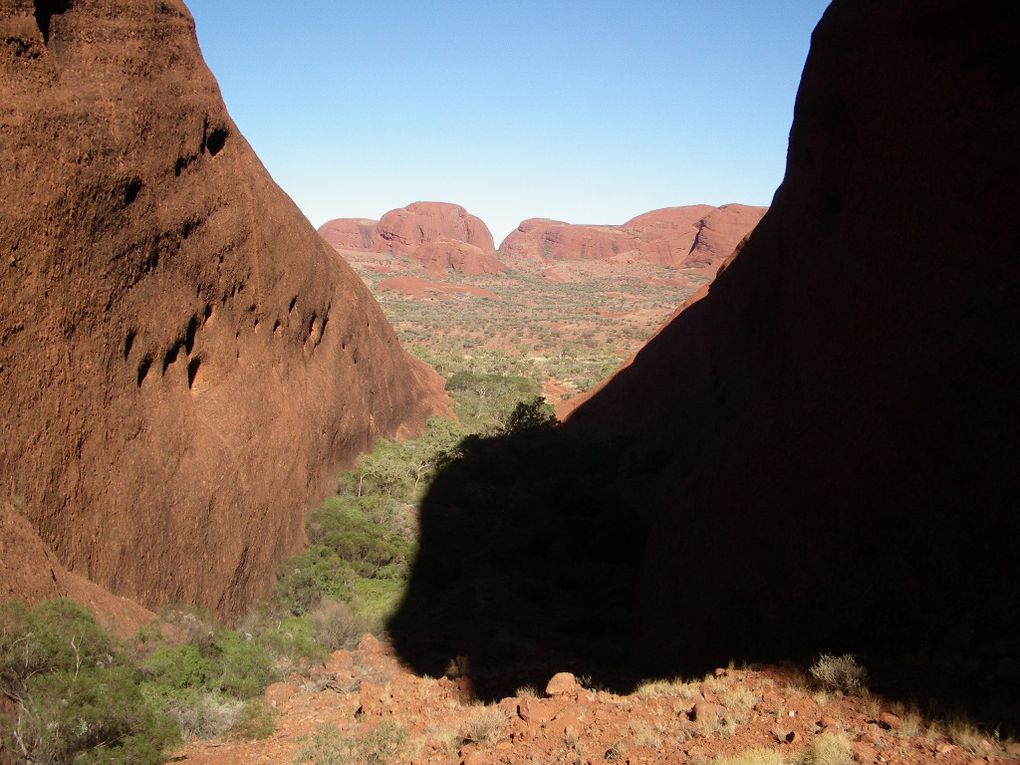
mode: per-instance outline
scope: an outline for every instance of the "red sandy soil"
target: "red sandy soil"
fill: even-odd
[[[317,670],[267,688],[265,703],[276,711],[276,730],[262,741],[194,741],[177,752],[173,760],[191,765],[239,765],[243,763],[305,763],[300,754],[315,730],[333,730],[338,737],[361,740],[384,723],[397,724],[406,731],[405,742],[391,762],[430,765],[449,763],[519,765],[527,763],[706,763],[716,756],[731,756],[762,747],[791,760],[821,737],[841,736],[858,765],[1003,765],[1020,760],[1020,748],[973,732],[950,739],[941,729],[907,710],[888,706],[878,698],[816,692],[790,668],[718,669],[701,681],[652,684],[626,696],[584,687],[569,673],[556,674],[545,689],[531,690],[486,706],[472,699],[469,683],[455,671],[436,680],[406,672],[385,645],[366,635],[355,652],[337,651]]]
[[[412,276],[399,276],[383,280],[378,286],[381,291],[395,291],[413,298],[422,299],[428,295],[442,297],[453,294],[465,294],[477,297],[490,298],[494,299],[498,297],[495,293],[478,287],[444,282],[429,281]]]

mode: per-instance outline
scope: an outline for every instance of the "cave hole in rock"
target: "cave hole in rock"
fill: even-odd
[[[123,351],[123,356],[124,360],[127,360],[131,352],[136,336],[136,332],[133,330],[129,330],[125,337]]]
[[[137,376],[137,384],[140,388],[148,373],[152,363],[152,357],[147,355],[143,358],[138,367]]]
[[[127,206],[133,204],[137,197],[143,185],[142,180],[135,178],[128,182],[124,189],[123,195],[124,199],[124,205]]]
[[[186,328],[185,333],[184,345],[186,353],[190,355],[194,347],[198,326],[199,324],[197,316],[192,316]]]
[[[176,343],[170,347],[164,356],[162,367],[163,374],[165,374],[168,368],[177,360],[181,346],[180,343]]]
[[[61,14],[71,9],[72,4],[70,0],[35,0],[35,19],[38,27],[44,39],[44,43],[48,45],[50,38],[50,26],[52,16]]]
[[[201,357],[197,356],[190,360],[187,367],[187,378],[189,390],[193,390],[200,378]]]
[[[292,313],[295,309],[297,301],[297,295],[290,300],[288,308],[288,314]]]
[[[222,127],[214,130],[209,134],[206,140],[205,147],[211,156],[216,156],[224,147],[230,132],[227,128]]]
[[[279,335],[281,332],[281,323],[278,319],[273,325],[272,331],[274,335]]]
[[[187,220],[182,225],[180,233],[182,239],[188,239],[192,234],[200,225],[200,221],[196,220]]]

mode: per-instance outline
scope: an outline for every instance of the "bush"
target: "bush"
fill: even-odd
[[[142,669],[153,685],[160,689],[169,690],[180,690],[189,688],[200,689],[211,689],[216,671],[211,661],[202,655],[194,645],[182,645],[180,646],[163,646],[155,650],[142,664]]]
[[[849,654],[838,656],[822,654],[808,670],[815,683],[825,690],[849,693],[857,693],[866,690],[868,677],[866,669],[857,664],[855,657]]]
[[[156,702],[167,716],[177,725],[182,737],[186,740],[197,738],[206,739],[222,735],[234,726],[240,718],[244,706],[243,702],[225,696],[217,691],[207,692],[191,689],[156,696]]]
[[[291,617],[275,621],[260,632],[258,642],[267,649],[270,654],[278,660],[283,660],[292,667],[297,668],[322,659],[324,653],[322,647],[317,643],[314,624],[309,617]]]
[[[21,754],[27,763],[100,763],[127,762],[142,765],[160,763],[160,750],[178,739],[177,727],[142,696],[135,673],[127,667],[97,667],[73,671],[61,670],[35,676],[26,685],[11,743],[12,750]]]
[[[832,732],[824,732],[811,740],[797,758],[797,765],[847,765],[851,760],[851,749],[849,741],[844,734]]]
[[[275,720],[276,713],[261,700],[252,700],[245,704],[241,710],[237,720],[229,731],[229,735],[234,738],[246,740],[262,740],[267,738],[275,732],[276,725]]]
[[[353,613],[350,607],[345,603],[328,598],[323,598],[315,609],[309,614],[314,627],[317,641],[325,650],[332,651],[354,647],[367,629],[364,621]]]
[[[55,599],[39,603],[31,609],[19,602],[12,601],[0,604],[0,690],[15,699],[20,698],[25,689],[28,679],[41,674],[59,671],[75,671],[111,665],[122,660],[112,637],[95,623],[90,615],[76,603],[66,599]]]
[[[276,679],[276,672],[272,658],[266,650],[253,639],[248,639],[234,632],[226,631],[217,642],[219,676],[214,680],[221,691],[240,699],[248,699],[260,695],[268,685]]]

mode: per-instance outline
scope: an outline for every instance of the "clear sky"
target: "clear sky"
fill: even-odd
[[[418,200],[457,202],[485,220],[498,243],[525,217],[550,217],[577,223],[617,223],[659,207],[699,203],[769,204],[783,174],[794,99],[812,31],[829,0],[638,0],[634,2],[551,0],[536,2],[337,0],[187,0],[207,63],[218,80],[231,115],[275,179],[317,227],[332,217],[378,217],[387,210]]]

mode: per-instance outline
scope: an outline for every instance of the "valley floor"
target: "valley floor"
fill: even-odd
[[[1000,741],[963,724],[930,723],[916,713],[869,696],[817,690],[797,671],[789,667],[721,668],[700,681],[650,681],[626,696],[585,687],[585,680],[558,674],[546,689],[521,688],[516,695],[487,706],[473,700],[469,681],[455,670],[438,679],[417,676],[403,668],[387,645],[367,635],[354,652],[335,651],[321,668],[268,687],[265,702],[275,710],[275,731],[264,740],[236,741],[221,739],[191,742],[171,759],[191,765],[231,765],[245,763],[393,763],[493,765],[691,762],[718,765],[907,765],[918,762],[945,765],[1002,765],[1020,761],[1020,744]]]

